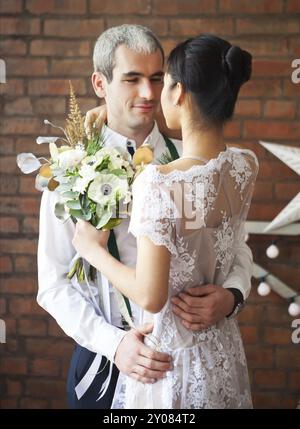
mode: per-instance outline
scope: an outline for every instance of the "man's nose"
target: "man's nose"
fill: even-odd
[[[154,97],[153,89],[152,84],[150,81],[145,81],[141,84],[140,89],[140,97],[148,100],[152,100]]]

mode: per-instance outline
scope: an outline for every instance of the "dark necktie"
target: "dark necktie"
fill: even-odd
[[[134,147],[132,147],[130,142],[127,142],[127,149],[131,156],[133,157],[133,156],[135,152],[135,151]]]

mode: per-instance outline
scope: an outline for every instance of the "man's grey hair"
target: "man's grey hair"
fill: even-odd
[[[159,50],[161,51],[163,62],[164,60],[164,52],[162,47],[156,36],[154,34],[149,28],[143,26],[126,24],[110,28],[101,34],[97,40],[94,49],[93,57],[94,71],[102,73],[106,78],[109,83],[112,81],[113,75],[113,70],[115,66],[115,52],[118,46],[123,45],[137,53],[147,54],[151,54]]]

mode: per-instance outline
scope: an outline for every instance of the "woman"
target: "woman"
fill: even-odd
[[[232,318],[225,318],[215,326],[199,332],[192,332],[171,311],[172,297],[185,289],[203,283],[213,283],[221,286],[230,270],[237,244],[243,239],[244,223],[248,212],[258,167],[255,155],[251,151],[225,147],[223,135],[223,125],[231,118],[240,87],[251,76],[251,55],[226,41],[211,35],[202,35],[179,44],[170,54],[161,99],[162,108],[169,129],[181,129],[183,141],[183,155],[177,160],[162,166],[149,165],[137,178],[133,187],[133,205],[129,230],[137,237],[137,263],[135,269],[130,268],[113,258],[106,250],[108,232],[98,231],[85,222],[78,222],[73,243],[79,253],[106,276],[117,289],[144,309],[144,321],[153,313],[154,327],[152,337],[145,340],[148,344],[172,356],[174,369],[166,374],[165,378],[152,384],[144,384],[121,375],[114,403],[114,407],[140,408],[248,408],[252,406],[245,356],[236,320]]]

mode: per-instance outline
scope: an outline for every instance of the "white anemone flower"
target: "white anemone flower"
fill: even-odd
[[[128,190],[128,186],[127,179],[120,178],[113,174],[98,174],[94,181],[90,184],[88,192],[88,197],[95,202],[103,206],[107,204],[112,205],[116,205],[116,198],[118,194],[121,199],[125,197]]]
[[[66,150],[60,153],[59,152],[58,161],[59,167],[67,169],[70,168],[74,167],[79,164],[86,155],[86,151],[78,148],[67,150]]]

